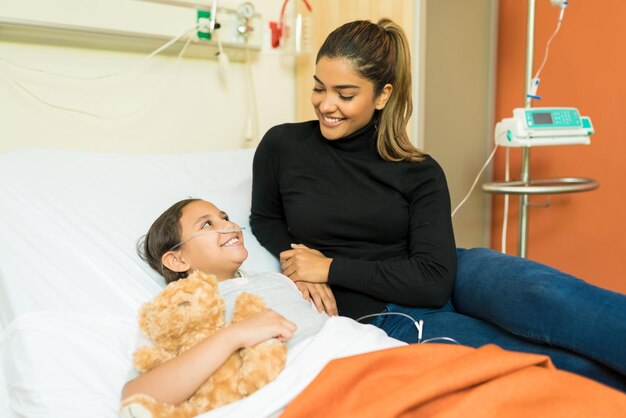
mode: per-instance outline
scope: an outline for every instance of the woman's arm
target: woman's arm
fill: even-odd
[[[253,165],[252,194],[250,224],[253,233],[260,243],[265,248],[278,258],[281,251],[288,249],[293,240],[288,228],[279,189],[280,163],[280,146],[279,142],[281,127],[274,127],[268,131],[258,146],[254,156]]]
[[[412,181],[415,185],[409,198],[409,220],[406,253],[405,257],[378,261],[356,260],[334,257],[330,266],[329,279],[330,284],[357,290],[384,301],[410,306],[429,307],[439,307],[444,305],[452,294],[456,272],[456,248],[453,231],[448,188],[443,169],[433,160],[420,162],[419,175],[407,176],[407,181]]]
[[[225,362],[232,353],[241,348],[252,346],[268,339],[276,337],[283,341],[290,340],[297,326],[272,310],[265,310],[245,320],[229,325],[177,357],[159,366],[144,373],[126,384],[122,391],[122,399],[140,393],[148,395],[161,403],[178,404],[190,398],[206,380],[211,375]]]
[[[281,145],[277,143],[281,135],[281,127],[274,127],[268,131],[259,145],[255,153],[253,165],[252,205],[250,220],[252,231],[259,242],[275,256],[280,259],[280,254],[291,246],[293,239],[289,231],[279,189],[280,165],[279,158]],[[299,282],[297,286],[306,300],[312,300],[319,312],[323,311],[330,315],[338,315],[338,310],[334,296],[329,286],[324,284]]]

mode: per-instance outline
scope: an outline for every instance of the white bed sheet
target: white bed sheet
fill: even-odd
[[[120,400],[120,391],[132,367],[132,354],[142,340],[135,320],[99,314],[55,312],[38,312],[21,315],[8,326],[0,341],[0,361],[10,402],[8,411],[1,417],[10,418],[83,418],[113,418],[117,416]]]
[[[4,373],[0,373],[0,416],[10,418],[12,418],[13,415],[10,409],[9,400],[6,383],[4,377]]]

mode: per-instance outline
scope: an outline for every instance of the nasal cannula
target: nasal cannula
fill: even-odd
[[[195,238],[215,233],[219,233],[221,234],[228,233],[239,232],[245,229],[245,227],[235,227],[233,228],[220,229],[210,230],[204,231],[197,234],[193,235],[170,248],[167,252],[172,251],[181,246],[187,242]]]

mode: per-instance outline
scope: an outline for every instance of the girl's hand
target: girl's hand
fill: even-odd
[[[292,338],[293,334],[296,330],[296,325],[273,310],[267,309],[244,320],[235,323],[224,329],[224,332],[230,332],[234,341],[236,346],[240,348],[245,348],[253,346],[272,338],[277,338],[282,341],[287,341]]]
[[[301,292],[305,300],[311,301],[311,299],[319,312],[326,312],[329,316],[334,316],[338,315],[338,311],[335,299],[331,289],[327,284],[321,283],[314,283],[299,281],[295,283],[297,287]]]
[[[186,400],[227,360],[230,355],[240,348],[246,348],[275,337],[283,341],[289,341],[296,329],[296,325],[274,311],[267,309],[248,318],[221,329],[217,332],[179,355],[156,367],[145,372],[125,385],[122,392],[122,400],[134,394],[147,394],[159,402],[174,404],[178,404]]]
[[[291,244],[292,249],[281,252],[280,257],[281,267],[284,274],[295,282],[302,281],[313,283],[327,283],[330,266],[332,259],[324,256],[320,251],[309,248],[302,244]]]

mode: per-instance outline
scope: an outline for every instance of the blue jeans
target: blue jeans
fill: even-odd
[[[464,345],[476,347],[491,343],[509,350],[545,354],[549,356],[557,368],[583,375],[626,392],[626,295],[599,288],[550,267],[525,259],[482,248],[457,250],[457,274],[452,299],[441,309],[424,309],[389,304],[384,312],[404,313],[415,319],[424,321],[422,340],[440,337],[451,338]],[[373,324],[384,330],[392,337],[411,343],[418,342],[416,325],[407,318],[396,314],[377,317]]]

